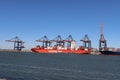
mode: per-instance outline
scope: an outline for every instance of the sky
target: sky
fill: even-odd
[[[6,41],[4,40],[8,40],[16,36],[18,36],[21,40],[25,41],[25,49],[30,49],[36,45],[41,43],[34,41],[39,39],[45,35],[50,39],[53,39],[59,35],[64,39],[70,35],[76,40],[78,46],[83,44],[80,41],[84,36],[86,33],[89,37],[89,38],[92,42],[92,47],[98,48],[99,44],[100,32],[100,23],[103,22],[104,26],[104,36],[107,41],[107,45],[110,47],[116,47],[116,48],[120,47],[120,39],[119,35],[120,27],[120,0],[0,0],[0,48],[3,49],[12,49],[13,47],[13,43],[4,42]]]

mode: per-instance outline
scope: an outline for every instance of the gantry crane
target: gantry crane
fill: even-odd
[[[52,42],[56,42],[56,46],[60,46],[64,47],[64,41],[59,34],[55,39],[51,40]]]
[[[22,45],[26,42],[24,42],[21,40],[20,40],[18,36],[15,37],[9,40],[5,40],[8,42],[13,42],[14,44],[14,50],[16,50],[21,51],[23,47],[24,48],[26,48]]]
[[[51,45],[51,42],[46,35],[44,36],[40,39],[35,41],[40,42],[42,42],[42,44],[43,42],[42,47],[46,48]]]
[[[63,41],[66,42],[67,42],[67,47],[70,47],[72,42],[75,40],[73,39],[72,35],[69,35],[66,40]]]
[[[89,35],[85,35],[83,39],[79,41],[82,41],[83,43],[83,47],[86,48],[91,49],[91,41],[88,36]]]
[[[107,49],[107,42],[104,37],[103,30],[103,23],[101,23],[100,26],[100,33],[99,46],[99,51]]]

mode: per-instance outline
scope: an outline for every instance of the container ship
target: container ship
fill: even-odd
[[[120,52],[116,51],[100,51],[102,54],[107,55],[120,55]]]
[[[78,48],[74,49],[70,49],[60,48],[61,47],[54,49],[56,48],[53,48],[49,49],[51,48],[46,48],[38,46],[35,46],[37,47],[30,49],[33,51],[31,52],[42,53],[52,54],[55,53],[67,53],[80,54],[90,54],[91,50],[90,52],[90,49]]]
[[[76,46],[76,41],[74,40],[73,39],[71,35],[69,35],[67,39],[63,40],[59,34],[55,39],[51,40],[48,40],[47,36],[45,36],[42,38],[38,40],[35,41],[40,42],[42,42],[42,46],[38,45],[30,50],[33,52],[38,53],[52,54],[57,53],[73,54],[90,54],[91,52],[91,42],[88,37],[88,35],[85,35],[84,39],[80,40],[81,41],[83,42],[83,46],[77,47]]]
[[[99,51],[102,53],[100,54],[107,55],[120,55],[120,49],[111,48],[107,48],[107,50]]]

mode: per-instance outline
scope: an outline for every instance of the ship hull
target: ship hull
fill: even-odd
[[[90,54],[90,51],[88,50],[59,50],[55,49],[57,50],[51,49],[42,49],[32,48],[31,51],[36,53],[40,53],[51,54],[59,53],[72,54]]]
[[[120,55],[120,52],[110,51],[101,51],[100,50],[101,54],[106,55]]]

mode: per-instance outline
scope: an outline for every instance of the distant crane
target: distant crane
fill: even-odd
[[[14,44],[14,50],[16,50],[21,51],[23,47],[24,48],[26,48],[22,45],[26,42],[24,42],[21,40],[20,40],[18,36],[15,37],[9,40],[5,40],[8,42],[13,42]]]
[[[104,50],[107,48],[107,42],[104,37],[103,32],[103,23],[101,23],[100,26],[100,33],[99,46],[99,51]]]
[[[46,35],[44,36],[40,39],[35,41],[40,42],[42,42],[42,44],[43,42],[42,47],[46,48],[51,45],[51,43],[47,36]]]
[[[83,39],[79,41],[82,41],[83,43],[83,47],[86,48],[90,49],[91,47],[91,41],[88,36],[89,35],[85,35]]]

